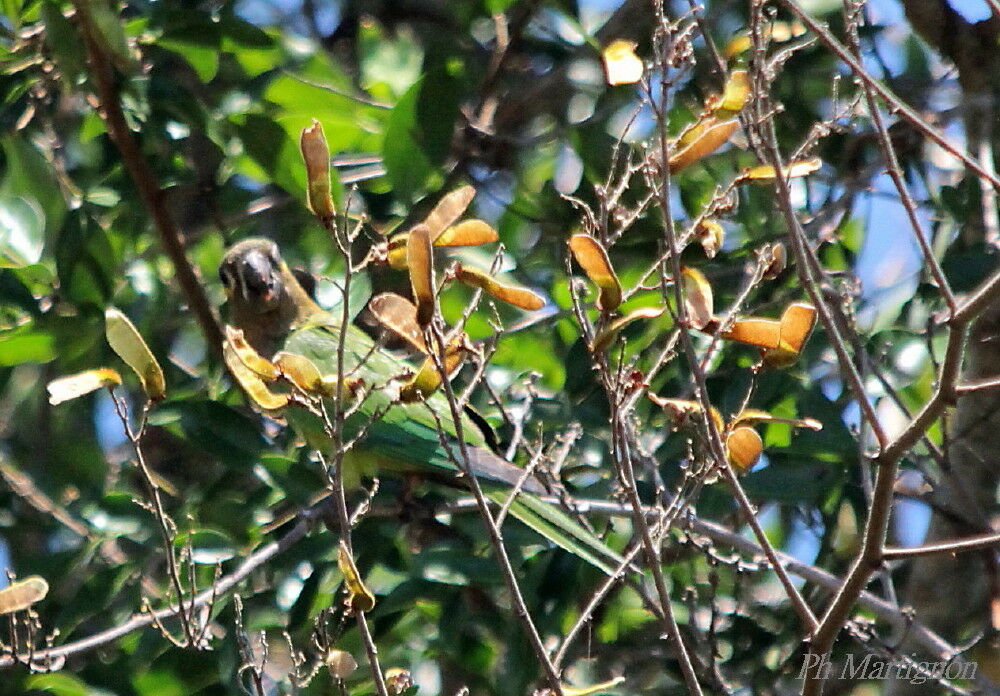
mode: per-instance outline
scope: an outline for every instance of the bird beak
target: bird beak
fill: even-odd
[[[266,309],[270,309],[270,305],[277,295],[278,285],[278,278],[271,260],[261,252],[255,251],[250,251],[241,260],[237,267],[237,275],[239,291],[244,301],[251,304],[263,302]]]

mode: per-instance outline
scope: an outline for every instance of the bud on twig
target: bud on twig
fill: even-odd
[[[330,172],[330,161],[329,152],[322,126],[317,120],[313,119],[312,125],[302,131],[300,142],[300,146],[307,172],[307,194],[309,207],[320,220],[325,223],[332,219],[335,213],[331,195]]]

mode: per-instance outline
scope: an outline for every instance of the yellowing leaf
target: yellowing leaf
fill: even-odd
[[[739,126],[739,122],[736,118],[719,122],[712,118],[697,128],[695,136],[685,139],[683,135],[677,144],[683,146],[672,154],[669,160],[669,169],[671,173],[675,173],[692,164],[712,153],[724,144],[735,133]]]
[[[609,85],[633,84],[641,80],[644,69],[643,61],[635,54],[636,43],[622,39],[611,41],[602,51],[602,57],[606,78]]]
[[[416,401],[432,394],[441,384],[441,375],[432,357],[428,356],[423,362],[417,373],[400,387],[400,400],[405,403]],[[461,364],[465,356],[465,349],[463,341],[460,337],[446,347],[444,365],[445,373],[451,375]]]
[[[408,233],[403,233],[397,234],[390,238],[387,244],[386,260],[389,266],[396,270],[407,270],[407,253]]]
[[[463,214],[473,199],[476,193],[475,188],[470,185],[466,185],[444,195],[423,221],[429,232],[430,239],[434,240]]]
[[[714,116],[720,120],[733,117],[744,108],[749,92],[749,84],[748,73],[744,70],[737,70],[730,74],[726,82],[723,93],[714,106]]]
[[[368,306],[373,315],[379,323],[407,342],[415,349],[426,354],[427,350],[422,331],[417,321],[417,308],[407,299],[394,293],[383,293],[371,299]]]
[[[684,300],[687,316],[693,328],[702,330],[714,320],[714,304],[712,287],[702,273],[696,269],[685,267],[682,271],[682,283]]]
[[[111,348],[133,370],[140,380],[148,398],[154,401],[162,399],[165,395],[165,381],[162,369],[137,330],[128,317],[115,308],[108,308],[105,313],[106,331],[106,338]]]
[[[312,125],[302,130],[300,141],[300,147],[307,171],[307,201],[310,208],[321,221],[326,222],[333,218],[335,212],[331,197],[330,168],[330,159],[328,147],[322,127],[319,121],[312,119]]]
[[[411,285],[417,308],[416,314],[418,326],[425,327],[430,323],[434,316],[435,303],[433,253],[429,228],[425,225],[418,225],[409,232],[407,243],[407,264]]]
[[[47,581],[39,576],[31,576],[22,580],[16,581],[0,590],[0,614],[6,614],[24,610],[42,599],[47,595],[49,588]]]
[[[664,313],[664,308],[646,307],[642,307],[634,310],[625,316],[616,319],[604,329],[595,336],[591,349],[594,353],[601,352],[607,348],[616,338],[625,327],[634,322],[641,319],[652,319],[660,316]]]
[[[267,411],[279,410],[288,404],[288,395],[271,391],[267,385],[256,372],[246,365],[235,349],[232,342],[228,340],[223,343],[223,354],[224,360],[231,374],[251,400],[261,408]]]
[[[723,54],[727,59],[749,50],[752,44],[750,37],[744,33],[732,38],[725,46],[723,50]]]
[[[50,404],[55,405],[84,395],[104,387],[116,386],[121,384],[121,377],[115,370],[108,368],[98,368],[71,375],[62,377],[52,380],[47,386]]]
[[[791,303],[782,314],[781,321],[780,343],[778,347],[784,350],[799,353],[815,324],[816,318],[816,308],[809,303]]]
[[[333,392],[329,390],[330,381],[324,381],[323,376],[313,362],[301,355],[283,351],[274,356],[273,361],[282,376],[299,390],[308,394],[316,394],[324,396],[332,396]]]
[[[612,267],[606,251],[598,241],[589,235],[580,233],[572,235],[568,243],[573,256],[591,281],[598,285],[600,292],[597,302],[597,308],[605,312],[609,312],[613,310],[621,303],[622,297],[621,285]]]
[[[544,299],[532,291],[522,287],[505,285],[480,269],[459,265],[455,266],[455,276],[458,280],[471,286],[480,288],[492,296],[502,301],[525,310],[534,311],[542,308],[545,303]]]
[[[727,339],[764,348],[779,348],[781,333],[781,322],[777,320],[760,318],[736,319],[729,328],[722,331],[721,336]]]
[[[476,246],[498,241],[498,235],[495,229],[484,221],[476,219],[469,219],[461,222],[446,229],[434,239],[433,246],[438,247]]]
[[[730,464],[740,473],[747,472],[758,460],[763,450],[763,443],[759,434],[751,427],[742,426],[734,429],[726,436],[725,443],[726,456]]]
[[[822,161],[819,157],[811,159],[793,162],[787,165],[783,169],[783,174],[785,179],[805,176],[819,169],[822,165]],[[774,167],[770,165],[761,165],[747,170],[739,177],[739,182],[748,181],[762,181],[775,179],[776,175]]]
[[[226,325],[224,331],[226,338],[226,342],[231,348],[234,354],[248,370],[252,371],[258,378],[270,382],[279,378],[279,372],[276,366],[270,361],[261,356],[245,339],[243,331],[230,325]]]
[[[344,603],[350,610],[355,611],[367,612],[375,607],[375,597],[362,580],[353,559],[348,550],[345,543],[341,541],[338,547],[337,564],[344,577],[344,583],[347,590],[347,596]]]

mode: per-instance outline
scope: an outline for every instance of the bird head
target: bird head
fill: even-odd
[[[224,256],[219,268],[219,275],[225,290],[227,298],[233,306],[241,305],[248,313],[264,313],[275,310],[280,303],[285,290],[282,275],[283,262],[277,246],[273,241],[262,238],[249,238],[239,242],[228,249]]]
[[[269,355],[295,325],[320,310],[284,262],[276,243],[266,238],[248,238],[233,245],[226,251],[219,268],[219,274],[229,305],[230,323],[243,330],[249,342],[262,354]]]

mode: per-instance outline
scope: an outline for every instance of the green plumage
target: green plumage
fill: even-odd
[[[465,444],[465,463],[493,502],[504,503],[509,496],[509,487],[518,482],[521,491],[509,507],[510,515],[548,539],[607,573],[622,560],[617,554],[560,509],[527,493],[545,493],[542,483],[533,476],[524,480],[523,470],[488,450],[484,434],[468,416],[461,415],[461,433],[452,417],[449,402],[440,391],[421,401],[403,403],[398,400],[400,377],[412,367],[377,344],[360,329],[348,325],[343,347],[343,373],[337,369],[340,343],[340,319],[325,312],[308,295],[281,259],[276,245],[269,240],[256,238],[242,241],[228,250],[218,271],[229,300],[230,323],[243,331],[246,339],[262,356],[271,357],[281,350],[308,358],[325,377],[342,376],[346,384],[360,380],[359,393],[363,398],[355,410],[357,396],[344,398],[345,407],[351,410],[340,437],[346,443],[364,434],[344,456],[345,486],[356,486],[360,475],[376,476],[391,472],[416,474],[454,485],[465,485],[451,456],[462,458],[459,435]],[[286,409],[289,420],[315,449],[327,453],[333,446],[320,418],[300,406]],[[332,418],[333,404],[327,401],[328,412]],[[450,446],[451,457],[442,440]]]
[[[350,325],[344,345],[344,373],[348,380],[360,379],[364,398],[359,408],[344,423],[343,437],[345,441],[356,437],[363,427],[368,426],[365,436],[350,459],[352,464],[362,466],[366,475],[376,475],[379,471],[424,472],[439,478],[455,478],[456,468],[441,442],[438,426],[451,441],[454,456],[459,456],[456,427],[447,399],[440,393],[431,394],[424,402],[401,403],[393,398],[398,392],[398,380],[394,388],[390,383],[404,372],[406,364],[375,345],[369,335]],[[284,350],[304,356],[314,363],[323,374],[336,375],[340,329],[327,323],[321,315],[292,332],[284,345]],[[291,416],[313,446],[318,446],[326,437],[319,420],[300,409]],[[486,441],[478,426],[463,417],[462,435],[466,443],[475,448],[485,448]],[[516,473],[508,463],[510,473]],[[352,405],[347,399],[344,407]]]

